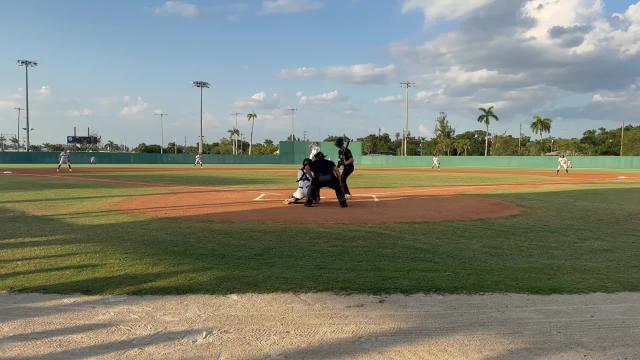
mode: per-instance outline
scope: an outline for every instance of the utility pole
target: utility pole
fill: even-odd
[[[177,138],[174,134],[174,154],[177,154]]]
[[[407,157],[407,148],[409,129],[409,88],[415,86],[415,83],[409,81],[401,82],[401,87],[406,89],[406,110],[405,114],[406,116],[405,127],[403,132],[403,136],[402,155]]]
[[[303,133],[303,141],[306,141],[308,132],[305,130]]]
[[[20,148],[19,138],[20,136],[20,119],[21,111],[22,111],[25,109],[18,107],[13,108],[18,111],[18,123],[17,134],[16,138],[18,139],[17,148],[17,152],[19,152]]]
[[[621,143],[620,152],[620,156],[623,156],[623,152],[624,136],[624,129],[625,125],[623,120],[621,130]]]
[[[238,134],[235,134],[234,132],[234,145],[233,154],[236,155],[238,154]],[[231,114],[233,116],[235,116],[235,123],[234,130],[237,130],[238,128],[238,116],[242,115],[244,114],[236,112]]]
[[[522,128],[522,124],[520,123],[519,127],[519,131],[518,148],[518,155],[521,155],[521,146]]]
[[[38,65],[38,63],[34,61],[26,60],[22,59],[17,61],[18,66],[25,66],[25,79],[26,87],[25,85],[26,97],[26,135],[27,133],[26,142],[26,151],[29,152],[30,142],[30,134],[29,109],[29,96],[28,73],[28,67],[34,67]]]
[[[160,151],[161,149],[161,154],[163,154],[164,141],[163,130],[163,118],[169,114],[161,112],[159,113],[154,113],[154,115],[159,116],[160,116],[161,128],[161,146]]]
[[[203,89],[205,88],[209,88],[210,86],[209,82],[203,81],[193,81],[193,86],[196,87],[200,88],[200,124],[199,147],[199,153],[202,154],[203,148]]]
[[[291,128],[290,135],[291,141],[293,141],[295,140],[294,131],[294,115],[297,110],[296,108],[290,108],[286,110],[289,111],[291,116]]]

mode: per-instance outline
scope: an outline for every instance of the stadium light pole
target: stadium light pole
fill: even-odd
[[[160,112],[158,113],[154,113],[154,115],[159,116],[160,116],[161,128],[161,154],[163,154],[164,141],[163,128],[163,118],[169,114],[161,112]]]
[[[291,141],[295,141],[294,132],[294,116],[295,112],[299,109],[293,108],[288,108],[290,109],[286,109],[290,112],[291,118],[291,131],[290,135]]]
[[[13,108],[18,111],[18,123],[17,134],[16,138],[18,139],[17,148],[17,152],[19,152],[20,146],[19,138],[20,136],[20,119],[21,111],[22,111],[25,109],[18,107]]]
[[[208,82],[204,81],[193,81],[193,87],[201,88],[200,89],[200,133],[199,140],[200,138],[199,145],[199,153],[202,153],[203,149],[203,89],[208,87],[209,89],[210,85]]]
[[[25,79],[26,87],[25,85],[26,97],[26,138],[26,151],[29,152],[30,141],[30,137],[29,108],[29,96],[28,73],[28,67],[34,67],[38,65],[38,63],[30,60],[21,59],[17,61],[18,66],[25,66]]]
[[[407,156],[407,148],[409,128],[409,88],[415,86],[415,83],[410,81],[403,81],[405,82],[401,82],[401,87],[406,89],[406,111],[405,113],[406,117],[404,133],[403,138],[403,156]]]

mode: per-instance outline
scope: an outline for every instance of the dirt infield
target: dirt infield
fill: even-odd
[[[247,360],[272,359],[554,359],[637,359],[640,352],[640,293],[538,296],[526,295],[489,295],[339,296],[328,294],[252,294],[221,296],[201,295],[177,296],[142,296],[91,297],[74,295],[0,294],[0,338],[0,359],[24,360],[31,359],[240,359]]]
[[[165,183],[152,183],[127,180],[107,179],[86,175],[93,173],[115,173],[188,171],[188,167],[170,168],[130,168],[124,167],[102,168],[83,167],[79,170],[85,175],[79,177],[74,173],[57,174],[53,169],[38,168],[32,169],[14,169],[16,176],[40,176],[61,179],[71,178],[97,182],[137,186],[162,187],[169,190],[168,194],[131,197],[111,205],[113,209],[154,217],[196,217],[219,221],[244,222],[303,223],[344,223],[365,224],[475,220],[516,215],[523,210],[510,203],[479,196],[466,196],[461,194],[474,193],[488,193],[529,189],[552,189],[560,185],[639,181],[638,173],[622,173],[590,171],[573,172],[570,176],[555,176],[555,171],[526,170],[466,169],[451,169],[439,171],[417,168],[389,169],[359,169],[360,175],[384,172],[450,174],[484,174],[508,176],[534,176],[544,178],[535,183],[476,185],[462,185],[446,187],[357,189],[348,209],[339,209],[331,191],[323,190],[325,198],[320,205],[311,209],[304,208],[301,204],[285,206],[281,201],[289,196],[288,190],[276,189],[255,190],[222,188],[213,186],[184,186]],[[253,167],[198,168],[197,172],[277,172],[284,176],[294,171],[283,167],[274,168]]]
[[[203,217],[218,221],[245,222],[302,223],[345,223],[364,224],[466,220],[501,217],[519,214],[521,209],[513,204],[498,200],[473,196],[443,195],[427,196],[418,189],[358,189],[358,194],[351,199],[348,209],[340,209],[335,198],[330,198],[332,191],[324,189],[322,202],[312,208],[306,208],[301,204],[286,205],[281,202],[289,195],[284,190],[240,190],[212,189],[208,191],[201,188],[194,194],[186,188],[175,188],[173,193],[165,194],[131,197],[113,204],[114,209],[155,217],[184,217],[188,216]]]

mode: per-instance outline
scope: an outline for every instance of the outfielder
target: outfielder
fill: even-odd
[[[203,155],[199,153],[195,157],[195,161],[193,167],[197,167],[195,166],[200,165],[201,169],[203,166]]]
[[[59,158],[59,164],[57,168],[57,172],[59,172],[62,165],[64,164],[68,165],[68,168],[69,172],[73,172],[72,171],[69,152],[66,148],[64,151],[60,153]]]
[[[91,156],[90,160],[90,164],[92,165],[96,165],[96,158],[95,156]]]
[[[558,164],[559,163],[556,173],[558,176],[561,169],[562,167],[568,175],[569,171],[570,161],[563,155],[562,154],[558,160]]]
[[[436,154],[433,158],[432,163],[431,169],[437,168],[439,171],[440,167],[440,163],[439,158]]]
[[[285,204],[293,204],[298,202],[307,198],[308,194],[311,184],[311,180],[304,169],[309,170],[309,166],[311,162],[311,159],[304,159],[302,165],[301,169],[297,172],[297,176],[298,188],[289,198],[284,201]]]

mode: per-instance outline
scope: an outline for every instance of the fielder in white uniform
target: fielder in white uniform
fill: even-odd
[[[95,156],[92,156],[90,159],[90,163],[91,165],[95,165],[96,164],[96,160]]]
[[[201,154],[197,154],[195,157],[194,167],[197,167],[195,166],[200,165],[201,169],[203,166],[203,155]]]
[[[309,158],[310,159],[314,159],[315,156],[320,150],[319,144],[316,142],[315,142],[311,144],[311,152]]]
[[[561,169],[564,169],[567,174],[569,173],[569,171],[570,161],[563,155],[562,154],[558,160],[559,165],[558,166],[556,173],[558,175]]]
[[[438,156],[434,156],[433,159],[432,163],[432,167],[430,168],[434,169],[435,168],[440,169],[440,162]]]
[[[311,180],[307,175],[304,170],[310,163],[312,161],[309,159],[304,159],[302,167],[297,173],[298,188],[289,198],[284,201],[285,204],[292,204],[297,203],[307,198],[307,195],[311,185]]]
[[[60,153],[59,158],[59,164],[57,170],[57,172],[59,172],[62,165],[64,164],[68,165],[69,172],[72,172],[71,164],[70,159],[70,155],[68,150],[64,150],[64,151]]]

